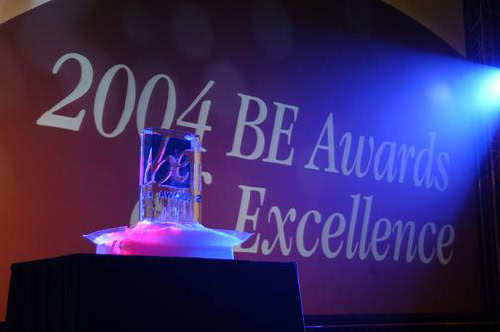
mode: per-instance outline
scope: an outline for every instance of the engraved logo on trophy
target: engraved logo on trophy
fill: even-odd
[[[170,144],[174,146],[167,150],[172,137],[165,137],[163,141],[160,145],[160,153],[157,153],[157,157],[153,159],[153,148],[151,147],[150,149],[146,168],[144,172],[144,178],[143,183],[150,184],[155,183],[159,183],[160,186],[164,186],[178,188],[185,188],[189,187],[190,183],[189,179],[190,177],[189,169],[190,165],[187,154],[183,152],[179,154],[179,150],[175,147],[182,147],[184,142],[176,142],[174,141]],[[174,152],[170,152],[173,148]]]

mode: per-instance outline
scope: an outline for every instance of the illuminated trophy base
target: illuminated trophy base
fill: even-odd
[[[225,230],[218,230],[206,228],[197,222],[187,223],[180,223],[170,222],[160,223],[140,222],[132,228],[120,227],[99,231],[84,236],[97,245],[96,254],[131,255],[175,257],[213,258],[224,259],[233,259],[233,247],[241,243],[250,237],[250,233]]]

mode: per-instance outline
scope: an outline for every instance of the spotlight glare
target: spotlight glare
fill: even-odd
[[[500,111],[500,70],[495,70],[494,72],[490,72],[487,76],[484,77],[484,81],[480,86],[481,90],[479,93],[479,103],[484,107],[489,110]]]

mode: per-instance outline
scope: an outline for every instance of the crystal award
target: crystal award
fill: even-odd
[[[231,230],[213,229],[205,227],[201,224],[202,185],[201,180],[201,146],[197,135],[158,128],[146,128],[141,131],[141,142],[139,172],[139,221],[132,227],[125,226],[103,229],[83,236],[95,244],[97,254],[156,256],[175,257],[190,257],[220,259],[234,259],[233,248],[247,240],[253,234]]]
[[[140,189],[139,212],[139,220],[153,222],[201,222],[201,148],[198,136],[194,134],[185,133],[157,128],[146,128],[141,131],[141,143],[139,185]]]

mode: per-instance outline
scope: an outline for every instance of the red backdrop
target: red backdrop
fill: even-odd
[[[0,302],[4,311],[11,262],[94,250],[80,235],[104,228],[129,224],[138,198],[139,126],[162,126],[203,134],[204,203],[203,220],[207,227],[247,230],[256,233],[238,252],[237,259],[298,261],[305,314],[481,312],[483,305],[477,210],[476,163],[482,152],[477,147],[475,133],[476,123],[469,102],[472,92],[465,80],[480,69],[454,58],[430,54],[343,32],[334,7],[329,18],[321,8],[225,3],[203,3],[122,1],[118,3],[55,0],[0,26],[0,209],[1,213]],[[379,4],[376,10],[400,21],[401,17]],[[440,45],[422,29],[414,28],[433,44]],[[372,25],[375,36],[384,32]]]

